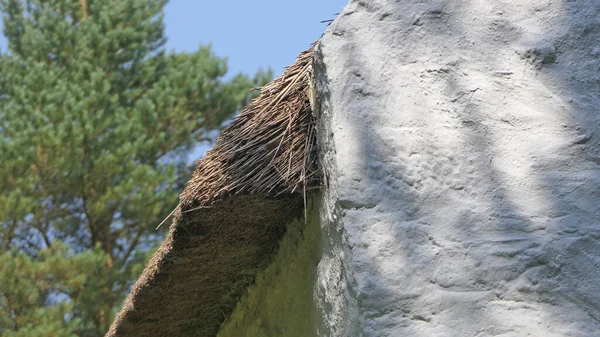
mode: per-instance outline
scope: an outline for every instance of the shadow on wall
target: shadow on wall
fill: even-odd
[[[339,258],[340,273],[349,289],[329,286],[345,299],[333,298],[333,306],[358,318],[353,324],[336,321],[332,307],[326,321],[335,337],[345,328],[352,335],[376,336],[400,331],[413,336],[429,336],[432,332],[476,336],[528,332],[560,336],[571,333],[587,336],[599,331],[600,293],[592,280],[600,279],[599,243],[600,213],[600,156],[599,115],[593,113],[600,104],[600,62],[589,56],[600,54],[600,24],[593,19],[600,16],[600,4],[564,3],[532,3],[529,8],[520,5],[449,2],[434,4],[354,1],[342,12],[322,42],[319,51],[329,68],[319,70],[327,75],[320,87],[344,89],[323,98],[322,112],[332,119],[329,138],[337,152],[328,154],[340,169],[328,181],[338,203],[332,213],[343,216],[343,228],[330,232],[330,262],[342,251],[347,258]],[[535,11],[539,17],[528,17],[526,11]],[[321,288],[321,298],[329,291]]]

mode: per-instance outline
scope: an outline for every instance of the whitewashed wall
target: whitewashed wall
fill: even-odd
[[[474,336],[600,336],[600,1],[533,0],[529,1],[472,1],[377,0],[351,1],[324,35],[317,51],[316,76],[323,164],[328,176],[322,214],[326,248],[319,269],[316,298],[324,313],[325,326],[319,332],[325,336],[447,336],[451,337]]]

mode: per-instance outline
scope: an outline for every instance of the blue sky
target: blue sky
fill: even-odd
[[[331,20],[347,4],[348,0],[309,0],[297,1],[257,0],[253,1],[241,0],[225,1],[171,0],[165,8],[165,24],[168,41],[167,46],[168,50],[193,52],[202,44],[210,43],[218,56],[227,57],[229,69],[228,76],[241,72],[251,75],[261,68],[272,68],[276,76],[283,71],[285,66],[292,64],[298,54],[319,38],[328,25],[320,21]],[[210,146],[206,144],[201,144],[190,154],[190,160],[195,160],[202,156]],[[6,50],[6,39],[0,33],[0,49]]]
[[[320,21],[335,19],[335,14],[340,12],[349,0],[315,0],[293,1],[260,0],[252,1],[221,1],[171,0],[165,9],[166,34],[168,38],[167,49],[178,51],[195,51],[200,44],[210,43],[217,55],[228,58],[229,76],[241,72],[252,74],[261,68],[272,68],[276,76],[282,72],[285,66],[292,64],[298,54],[320,38],[328,25]],[[201,158],[211,145],[201,142],[190,154],[188,158],[190,162]]]
[[[280,74],[285,66],[293,63],[297,55],[320,37],[326,28],[326,24],[320,21],[331,19],[345,6],[348,0],[309,0],[297,1],[257,0],[253,1],[241,0],[226,1],[222,0],[203,1],[195,0],[170,0],[165,9],[166,34],[168,38],[167,49],[178,51],[194,51],[202,44],[211,43],[216,54],[229,59],[230,75],[240,72],[252,74],[260,68],[272,68],[276,75]],[[5,50],[7,46],[5,37],[0,32],[0,49]]]
[[[171,0],[165,10],[166,34],[169,40],[166,48],[178,51],[192,51],[197,49],[200,43],[204,44],[211,43],[216,54],[227,57],[231,73],[243,72],[252,74],[261,67],[266,68],[271,67],[276,75],[280,74],[285,66],[293,63],[297,55],[320,37],[326,28],[326,24],[319,21],[331,19],[345,6],[348,0],[308,0],[298,1],[264,0],[249,1],[245,0],[225,1]]]

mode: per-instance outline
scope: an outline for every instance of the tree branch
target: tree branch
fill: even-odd
[[[5,237],[4,247],[4,251],[8,251],[10,249],[17,225],[17,221],[15,218],[12,223],[9,227],[9,228]]]
[[[82,15],[83,19],[87,19],[88,17],[87,5],[86,0],[79,0],[80,8],[81,6]]]
[[[33,227],[35,228],[39,231],[42,236],[47,248],[50,248],[51,244],[51,242],[47,234],[47,231],[42,222],[38,216],[38,214],[36,211],[35,215],[35,219],[36,225]]]
[[[126,262],[137,246],[141,237],[145,230],[145,226],[141,226],[141,227],[138,231],[134,239],[130,245],[122,260],[121,266],[125,266]]]

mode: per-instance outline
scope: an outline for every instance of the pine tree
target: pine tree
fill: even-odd
[[[226,61],[215,56],[207,45],[192,53],[167,53],[164,49],[165,42],[162,11],[167,0],[0,0],[9,51],[0,53],[0,235],[0,336],[102,336],[108,328],[127,291],[163,234],[153,229],[174,206],[189,169],[186,164],[187,154],[194,145],[205,140],[209,131],[216,129],[247,101],[250,87],[262,84],[271,75],[260,71],[252,80],[242,74],[225,81]]]

